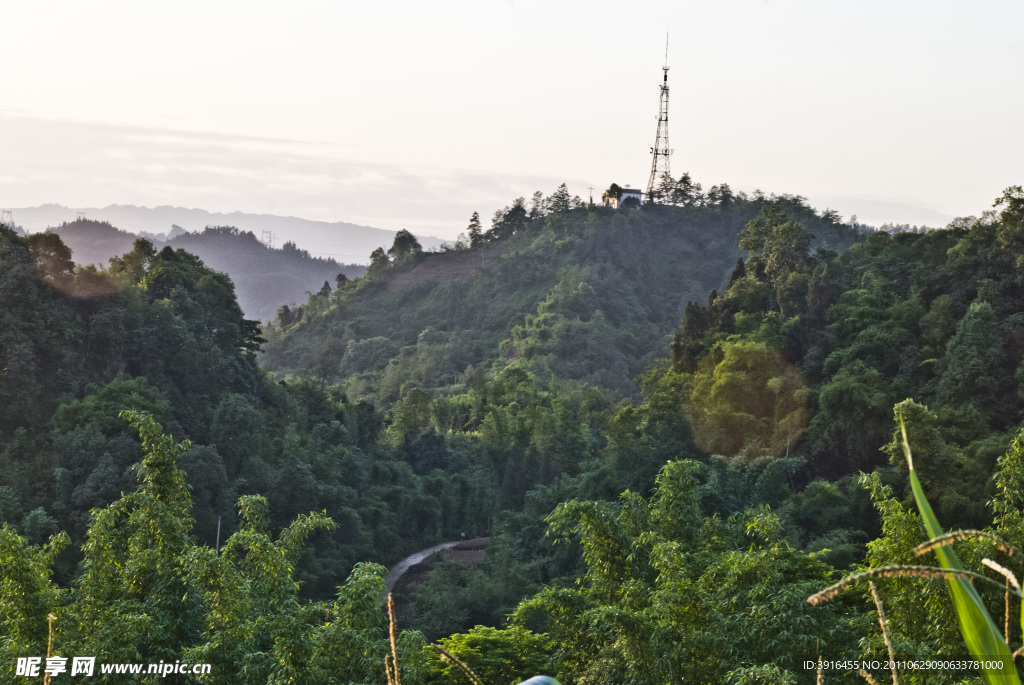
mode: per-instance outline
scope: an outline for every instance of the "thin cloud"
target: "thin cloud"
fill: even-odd
[[[351,152],[337,145],[212,133],[150,129],[135,126],[35,117],[1,113],[0,143],[7,152],[7,161],[24,173],[2,179],[4,206],[20,206],[53,202],[74,206],[118,204],[194,206],[220,212],[242,211],[288,215],[328,221],[340,220],[390,229],[407,228],[416,233],[452,238],[463,230],[473,210],[484,215],[538,189],[550,194],[564,179],[546,177],[488,173],[474,170],[392,164],[352,156]],[[570,180],[578,189],[587,183]]]

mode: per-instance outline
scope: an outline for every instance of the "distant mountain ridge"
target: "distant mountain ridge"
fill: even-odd
[[[72,222],[81,216],[88,219],[107,222],[121,229],[135,234],[148,233],[158,235],[167,234],[175,224],[190,232],[200,232],[207,226],[233,226],[245,231],[251,231],[259,238],[264,230],[273,233],[276,246],[290,241],[314,255],[329,257],[345,263],[368,263],[370,254],[379,247],[389,248],[397,232],[343,222],[329,222],[265,214],[254,214],[242,212],[221,213],[191,208],[160,206],[151,208],[131,205],[111,205],[101,208],[72,208],[57,204],[45,204],[35,207],[12,209],[13,222],[29,232],[40,232],[67,222]],[[433,236],[417,236],[421,245],[427,250],[438,247],[443,241]]]
[[[279,306],[304,301],[309,292],[319,292],[326,281],[332,288],[337,285],[339,273],[348,278],[357,278],[365,273],[366,267],[356,264],[342,264],[333,259],[316,257],[289,241],[279,248],[272,248],[260,242],[252,232],[226,226],[205,228],[200,232],[173,231],[170,241],[152,240],[152,234],[147,235],[158,251],[166,246],[195,254],[210,268],[228,274],[234,284],[238,303],[248,318],[264,321],[272,320]],[[111,258],[131,251],[138,235],[120,229],[105,221],[83,219],[61,224],[46,231],[58,234],[72,252],[72,258],[77,264],[105,267]]]

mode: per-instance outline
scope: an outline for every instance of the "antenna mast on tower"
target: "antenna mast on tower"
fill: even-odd
[[[657,178],[665,174],[670,175],[670,165],[669,158],[673,151],[669,148],[668,123],[669,89],[667,78],[669,68],[668,63],[668,33],[666,39],[665,65],[663,67],[663,82],[660,87],[660,101],[656,142],[655,146],[650,149],[653,156],[651,172],[647,189],[648,202],[654,202],[654,189]]]

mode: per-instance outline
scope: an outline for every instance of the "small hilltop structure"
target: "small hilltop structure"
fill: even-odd
[[[643,201],[643,194],[641,190],[637,188],[633,188],[628,184],[622,187],[614,183],[608,189],[602,193],[602,204],[613,209],[617,209],[630,206],[639,207]]]
[[[646,191],[646,201],[642,190],[626,185],[621,187],[614,183],[602,195],[602,205],[613,208],[638,207],[647,202],[654,203],[656,198],[655,183],[662,178],[671,178],[670,165],[670,157],[673,152],[669,145],[668,118],[669,107],[668,62],[668,35],[666,35],[665,62],[663,68],[663,79],[660,85],[659,111],[655,145],[651,147],[652,161],[650,175]]]

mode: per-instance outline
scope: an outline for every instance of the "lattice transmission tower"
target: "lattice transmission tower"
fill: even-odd
[[[652,160],[651,172],[647,189],[648,202],[655,202],[655,185],[659,177],[665,174],[670,175],[670,156],[673,152],[669,147],[668,117],[669,105],[669,88],[667,78],[669,68],[668,63],[668,34],[666,40],[665,63],[663,67],[663,81],[660,87],[660,100],[656,141],[655,146],[651,148]]]

